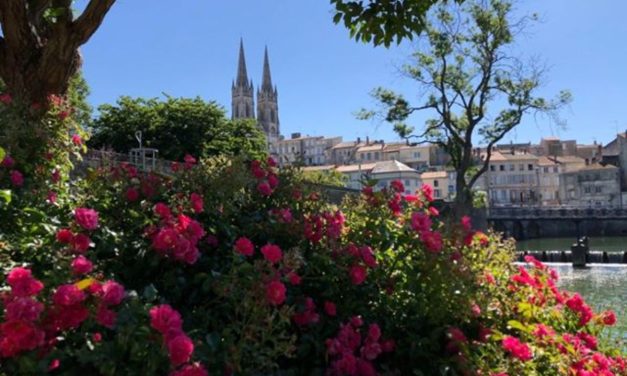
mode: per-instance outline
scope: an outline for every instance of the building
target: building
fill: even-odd
[[[455,194],[455,174],[453,171],[442,170],[438,171],[431,171],[423,172],[420,176],[423,184],[431,185],[433,187],[435,199],[441,199],[447,201],[453,201]]]
[[[620,186],[620,171],[618,167],[610,165],[592,164],[560,174],[560,180],[559,184],[561,200],[562,205],[581,207],[605,207],[609,208],[622,207],[621,191]]]
[[[553,157],[542,156],[538,158],[538,194],[539,204],[543,206],[553,206],[560,205],[562,200],[559,192],[560,182],[560,175],[565,172],[576,170],[585,167],[585,160],[573,155],[573,156]]]
[[[627,191],[627,132],[617,134],[616,138],[602,148],[602,162],[614,165],[620,169],[620,173],[621,191]]]
[[[397,180],[401,181],[404,185],[406,194],[413,194],[422,184],[420,173],[416,170],[396,160],[390,160],[377,162],[370,172],[369,178],[377,180],[377,188],[381,189],[387,186],[389,186],[392,181]]]
[[[517,153],[515,150],[513,153],[494,151],[492,153],[488,169],[485,174],[486,178],[489,202],[493,206],[519,206],[538,205],[538,156],[527,153]]]
[[[346,176],[346,187],[349,188],[358,190],[362,189],[364,180],[369,178],[372,170],[375,167],[376,163],[358,163],[360,164],[342,165],[338,166],[334,169]]]
[[[327,138],[320,136],[303,136],[299,133],[293,133],[289,139],[282,139],[276,142],[276,150],[280,165],[292,165],[296,164],[306,166],[316,166],[330,163],[331,157],[331,151],[332,147],[342,142],[342,137]]]
[[[267,46],[264,53],[262,84],[257,90],[257,101],[256,116],[255,118],[253,91],[254,92],[252,80],[249,80],[247,73],[243,43],[240,39],[240,44],[237,76],[232,85],[232,96],[231,111],[232,119],[256,119],[259,127],[265,135],[270,153],[276,155],[276,151],[277,143],[280,138],[280,126],[278,108],[278,92],[276,86],[272,85]]]

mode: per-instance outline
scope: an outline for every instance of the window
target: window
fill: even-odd
[[[405,181],[405,186],[410,186],[410,180],[405,180],[404,183]]]
[[[490,171],[495,171],[495,166],[494,165],[490,165]]]
[[[441,193],[439,189],[435,189],[434,191],[434,195],[436,198],[440,198],[441,197]]]
[[[514,164],[510,164],[509,166],[509,170],[512,171],[516,170],[515,169],[515,165]]]
[[[553,172],[556,173],[558,172],[558,167],[556,166],[553,167]]]
[[[439,183],[438,180],[434,180],[434,182],[433,186],[435,187],[439,187]]]
[[[414,158],[420,158],[420,152],[414,152],[413,154]]]
[[[455,191],[455,189],[453,185],[449,185],[448,187],[449,195],[450,193]]]
[[[528,169],[529,171],[533,171],[533,165],[532,164],[528,164]]]
[[[519,171],[524,171],[524,164],[519,164]]]
[[[372,155],[371,154],[369,151],[367,154],[367,160],[371,160]]]
[[[375,160],[378,160],[379,158],[379,152],[375,152],[374,155]]]
[[[501,171],[505,171],[505,166],[503,165],[499,165],[499,170]]]
[[[549,168],[548,167],[544,167],[543,170],[544,173],[548,173],[549,172]]]
[[[586,193],[590,193],[591,191],[590,187],[589,186],[585,186],[587,187],[584,187],[584,192]]]
[[[601,186],[597,186],[595,187],[595,191],[596,193],[600,193],[602,192],[602,188],[604,187]]]

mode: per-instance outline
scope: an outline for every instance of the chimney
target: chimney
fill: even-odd
[[[369,145],[370,141],[369,140],[369,136],[367,136],[366,139],[366,146]]]
[[[360,144],[361,143],[361,139],[362,138],[358,137],[357,138],[356,144]]]
[[[301,133],[297,132],[296,133],[292,133],[291,135],[291,139],[296,139],[301,137]]]

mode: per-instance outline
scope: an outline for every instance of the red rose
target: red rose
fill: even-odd
[[[138,200],[139,198],[139,191],[135,188],[132,187],[128,188],[125,195],[128,202],[134,202]]]
[[[324,302],[324,307],[325,313],[329,316],[336,316],[337,313],[336,306],[333,302],[327,301]]]
[[[252,256],[254,252],[254,245],[248,238],[244,237],[240,237],[235,243],[234,247],[236,252],[242,255],[247,256]]]
[[[125,295],[125,291],[124,287],[120,284],[114,281],[106,281],[102,286],[102,300],[103,304],[111,306],[112,305],[116,305],[120,304],[123,299]]]
[[[358,285],[362,284],[365,280],[367,276],[367,270],[363,266],[357,265],[353,265],[349,270],[349,274],[351,281],[354,285]]]
[[[56,239],[59,243],[64,244],[68,244],[72,242],[74,237],[73,233],[68,229],[61,229],[57,232],[56,237]]]
[[[160,202],[156,204],[154,208],[154,212],[160,217],[165,220],[169,219],[172,215],[170,210],[168,206],[165,204]]]
[[[72,245],[74,250],[79,253],[84,254],[89,248],[91,244],[91,240],[87,235],[83,234],[77,234],[73,237],[72,241]]]
[[[605,325],[610,326],[614,325],[616,322],[617,321],[615,313],[611,310],[608,310],[602,314],[602,320]]]
[[[278,246],[271,244],[266,244],[261,248],[261,252],[266,260],[273,264],[279,262],[282,258],[283,255],[281,250]]]
[[[189,362],[193,353],[194,349],[194,345],[191,339],[184,334],[180,334],[174,337],[167,341],[166,345],[169,353],[171,363],[175,366],[177,366],[183,363]]]
[[[14,320],[21,320],[31,322],[36,321],[44,308],[43,304],[29,297],[18,297],[7,303],[5,307],[6,311],[5,320],[9,321]]]
[[[10,172],[10,178],[11,182],[14,187],[20,187],[23,185],[24,181],[23,175],[18,171],[14,170]]]
[[[96,314],[96,321],[101,325],[110,329],[114,327],[117,317],[117,313],[109,309],[104,306],[100,306]]]
[[[76,285],[72,284],[66,284],[58,287],[56,292],[53,295],[53,300],[56,305],[61,306],[71,306],[81,302],[86,298],[84,292],[79,289]]]
[[[260,182],[257,187],[257,189],[261,195],[266,196],[270,196],[272,193],[272,189],[268,182]]]
[[[31,271],[28,269],[20,267],[14,267],[9,273],[7,277],[7,282],[11,287],[13,295],[22,297],[36,295],[43,287],[43,283],[32,277]]]
[[[92,209],[86,208],[76,208],[75,211],[75,220],[77,224],[81,227],[86,230],[95,230],[98,226],[98,218],[99,220],[98,212]]]
[[[284,284],[279,281],[275,280],[266,285],[266,296],[270,304],[278,306],[284,303],[286,296],[286,288]]]
[[[190,200],[192,208],[195,213],[200,213],[204,211],[204,206],[203,197],[200,195],[196,193],[192,193],[190,197]]]
[[[182,324],[182,320],[180,314],[170,306],[166,304],[152,307],[149,312],[151,327],[160,332],[161,334],[166,335],[173,332],[181,332]]]
[[[93,264],[88,259],[81,255],[80,255],[74,259],[71,264],[71,267],[74,274],[79,275],[85,274],[91,272],[93,268]]]

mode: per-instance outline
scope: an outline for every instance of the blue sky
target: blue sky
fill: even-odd
[[[346,139],[365,138],[393,140],[397,138],[389,125],[357,120],[353,114],[361,108],[376,107],[368,93],[375,87],[382,86],[397,89],[410,99],[417,98],[415,86],[399,74],[399,69],[412,51],[412,42],[388,49],[355,42],[343,27],[332,23],[332,9],[327,0],[181,0],[176,2],[161,0],[146,1],[118,0],[93,38],[83,47],[84,73],[92,92],[89,100],[94,105],[113,102],[121,95],[155,97],[165,93],[174,96],[197,96],[220,103],[230,112],[230,85],[236,74],[239,38],[244,39],[248,72],[256,86],[261,80],[264,45],[268,46],[273,82],[278,86],[281,132],[285,135],[295,132],[312,135],[342,136]],[[518,3],[519,12],[538,12],[543,20],[517,41],[517,51],[526,56],[539,56],[550,68],[541,95],[552,96],[562,89],[570,89],[575,100],[562,113],[568,124],[564,130],[543,119],[528,118],[506,138],[506,142],[537,142],[541,136],[557,136],[563,139],[577,139],[580,143],[609,142],[617,132],[627,130],[627,50],[622,39],[627,33],[624,16],[627,12],[627,3],[621,0],[594,2],[558,0],[529,0]],[[415,125],[419,128],[422,120],[417,117]]]

